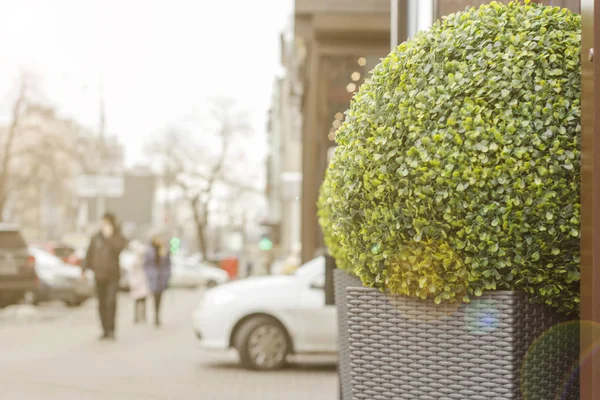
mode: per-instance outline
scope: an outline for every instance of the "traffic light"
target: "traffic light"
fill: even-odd
[[[170,251],[172,255],[176,255],[180,250],[181,242],[180,238],[176,237],[172,237],[170,241]]]
[[[268,251],[272,250],[273,246],[273,244],[271,240],[267,237],[264,237],[260,240],[259,245],[259,249],[262,251]]]

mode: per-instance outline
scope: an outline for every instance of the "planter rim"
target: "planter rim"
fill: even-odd
[[[442,306],[450,304],[453,305],[468,305],[479,300],[490,300],[490,296],[494,297],[505,296],[528,296],[527,292],[520,290],[488,290],[483,292],[481,296],[476,296],[472,297],[470,302],[465,302],[461,300],[451,303],[443,301],[439,304],[434,304],[437,306]],[[414,301],[415,302],[433,302],[433,298],[423,299],[416,297],[399,294],[392,294],[386,291],[383,292],[377,288],[361,286],[350,286],[346,288],[346,292],[350,291],[368,293],[376,292],[381,293],[387,296],[398,298],[402,298]],[[576,320],[581,319],[573,314],[559,314]]]
[[[485,290],[481,296],[473,297],[476,298],[482,297],[486,294],[490,294],[494,293],[499,294],[508,294],[521,293],[526,294],[526,292],[522,290]],[[360,291],[364,291],[366,292],[374,290],[380,292],[382,291],[378,288],[362,286],[352,286],[347,288],[350,289]],[[424,300],[417,297],[399,294],[391,294],[399,297],[405,297],[417,300]],[[390,294],[389,292],[385,291],[382,293]]]

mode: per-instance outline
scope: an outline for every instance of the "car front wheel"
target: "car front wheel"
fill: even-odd
[[[239,353],[242,364],[245,368],[257,370],[274,370],[283,368],[286,364],[288,355],[290,352],[290,342],[286,330],[277,321],[267,317],[259,316],[251,319],[244,323],[236,335],[236,347]]]

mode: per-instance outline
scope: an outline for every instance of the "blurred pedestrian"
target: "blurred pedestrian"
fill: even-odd
[[[125,239],[120,230],[115,217],[113,213],[106,213],[101,220],[99,232],[92,237],[86,254],[83,272],[85,274],[86,269],[90,269],[94,272],[98,302],[99,314],[103,331],[100,339],[115,339],[115,324],[117,305],[117,296],[119,287],[120,271],[119,258],[120,254],[127,244]]]
[[[148,278],[145,269],[145,259],[146,247],[138,241],[134,241],[130,245],[131,250],[135,253],[135,260],[130,271],[128,276],[129,280],[130,293],[134,301],[134,323],[146,322],[146,300],[150,293],[149,289]]]
[[[153,234],[150,245],[146,253],[144,264],[145,271],[148,278],[149,288],[154,300],[155,318],[155,324],[157,327],[161,325],[160,314],[160,309],[163,292],[167,289],[171,273],[171,263],[169,251],[165,238],[162,234]]]

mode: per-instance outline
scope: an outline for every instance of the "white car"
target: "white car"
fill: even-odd
[[[237,349],[243,366],[252,369],[268,370],[282,368],[286,363],[288,355],[303,353],[335,353],[337,349],[337,316],[335,307],[325,305],[325,257],[319,257],[310,261],[298,269],[294,275],[257,277],[233,282],[207,291],[193,314],[194,329],[202,347],[225,350],[231,348]]]
[[[172,264],[171,277],[169,283],[169,287],[191,288],[206,287],[211,288],[229,281],[229,276],[226,271],[203,262],[197,262],[177,257],[173,257]]]

